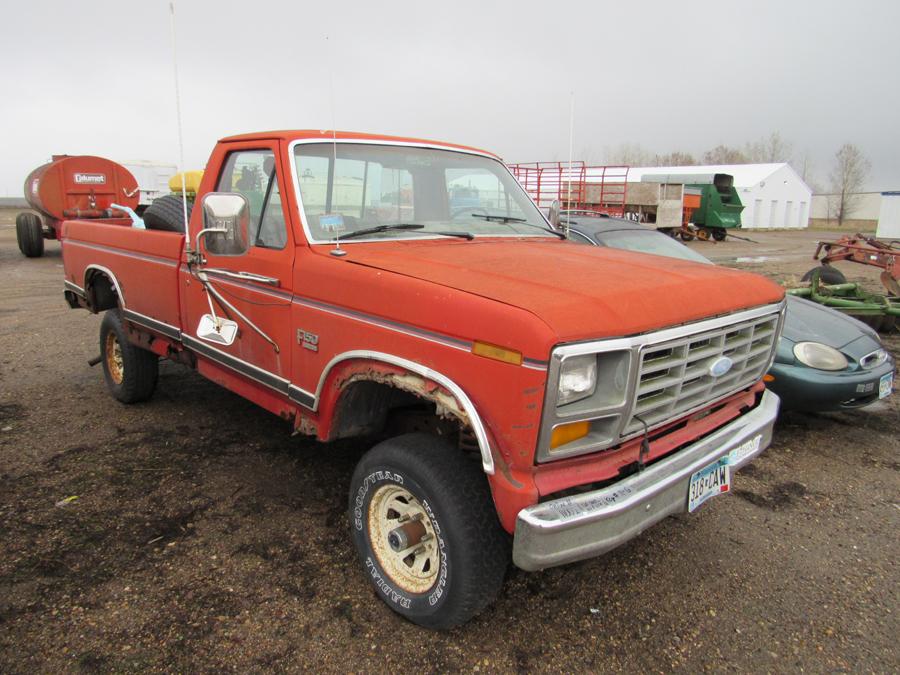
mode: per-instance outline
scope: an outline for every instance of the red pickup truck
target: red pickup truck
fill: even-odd
[[[171,209],[171,225],[161,231],[98,221],[66,221],[62,231],[66,299],[71,306],[105,313],[99,339],[105,378],[113,396],[126,404],[150,398],[156,384],[159,358],[174,359],[293,423],[294,430],[325,441],[362,436],[378,443],[358,462],[349,493],[349,527],[365,573],[387,605],[414,622],[439,629],[462,623],[489,604],[499,591],[509,560],[529,571],[603,554],[671,514],[691,510],[730,487],[733,472],[768,446],[779,400],[760,382],[773,357],[783,315],[783,290],[760,276],[667,258],[577,245],[561,240],[497,156],[478,149],[415,139],[314,131],[284,131],[228,137],[217,143],[194,200]],[[183,211],[192,211],[185,234]]]

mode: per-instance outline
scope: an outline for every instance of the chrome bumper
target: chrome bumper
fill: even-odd
[[[732,469],[739,469],[769,446],[780,400],[773,392],[765,391],[757,407],[694,444],[608,487],[574,496],[541,503],[522,510],[517,516],[512,559],[519,568],[532,571],[600,555],[626,542],[666,517],[687,510],[688,490],[692,474],[727,455]]]

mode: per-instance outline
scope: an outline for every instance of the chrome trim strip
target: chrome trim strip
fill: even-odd
[[[493,475],[495,470],[492,454],[485,427],[474,404],[460,387],[450,379],[442,374],[418,363],[399,357],[384,353],[365,350],[356,350],[342,353],[332,358],[323,370],[317,387],[315,396],[317,409],[323,387],[330,371],[339,363],[347,360],[360,359],[376,360],[403,368],[416,373],[439,384],[449,391],[460,404],[468,417],[477,440],[481,454],[483,470],[489,475]]]
[[[293,384],[289,385],[288,393],[289,397],[295,402],[311,410],[315,410],[317,403],[316,397],[312,394]]]
[[[106,246],[98,244],[89,244],[81,241],[70,239],[66,239],[66,245],[79,247],[101,251],[141,260],[170,267],[177,267],[179,262],[169,259],[145,254],[141,254],[126,250]]]
[[[341,144],[372,145],[410,147],[446,151],[483,157],[494,161],[501,165],[528,200],[532,203],[545,222],[549,223],[528,193],[521,185],[504,162],[495,155],[485,152],[432,143],[420,143],[405,141],[353,139],[347,138],[332,139],[324,136],[319,139],[312,138],[296,139],[290,142],[288,146],[288,151],[292,183],[291,188],[294,193],[298,207],[301,223],[308,245],[333,244],[333,240],[320,240],[313,238],[307,221],[300,191],[294,150],[297,145],[319,144],[330,145],[334,143]],[[359,238],[346,243],[365,243],[369,241],[385,241]],[[540,237],[544,235],[519,234],[510,236],[523,237],[533,236]],[[554,236],[555,230],[551,226],[549,236]]]
[[[166,336],[179,341],[182,339],[181,329],[148,316],[123,308],[122,312],[124,317],[130,321],[137,323],[145,327],[156,331]]]
[[[83,298],[86,297],[84,289],[70,281],[64,279],[64,285],[65,289],[73,292]]]
[[[288,395],[290,384],[288,380],[231,355],[214,348],[186,334],[182,334],[182,340],[185,345],[204,356],[245,376],[284,395]]]
[[[120,306],[124,309],[126,305],[125,297],[117,278],[113,272],[104,266],[93,264],[91,264],[86,267],[84,272],[85,288],[88,286],[88,272],[91,270],[96,270],[104,273],[109,277],[115,289],[119,299]],[[71,243],[68,239],[67,243]]]
[[[306,298],[294,297],[292,302],[296,304],[371,325],[376,326],[460,350],[470,352],[472,348],[472,342],[437,333],[398,322],[357,311]]]

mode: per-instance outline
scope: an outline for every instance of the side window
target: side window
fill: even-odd
[[[248,199],[250,210],[250,238],[252,246],[266,248],[283,249],[287,241],[286,225],[275,165],[274,153],[270,150],[249,150],[233,152],[228,156],[217,186],[217,191],[240,193]]]

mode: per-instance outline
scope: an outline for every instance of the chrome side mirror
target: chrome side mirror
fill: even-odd
[[[548,219],[550,223],[553,228],[558,229],[560,225],[560,202],[558,199],[554,199],[549,208]]]
[[[226,346],[231,345],[234,341],[238,331],[238,324],[232,320],[226,319],[209,314],[205,314],[201,318],[196,333],[199,338],[207,341]]]
[[[250,247],[249,223],[250,219],[249,204],[246,197],[237,193],[207,193],[202,199],[203,227],[196,237],[195,251],[199,254],[201,241],[204,240],[208,254],[220,256],[240,256],[246,254]]]

